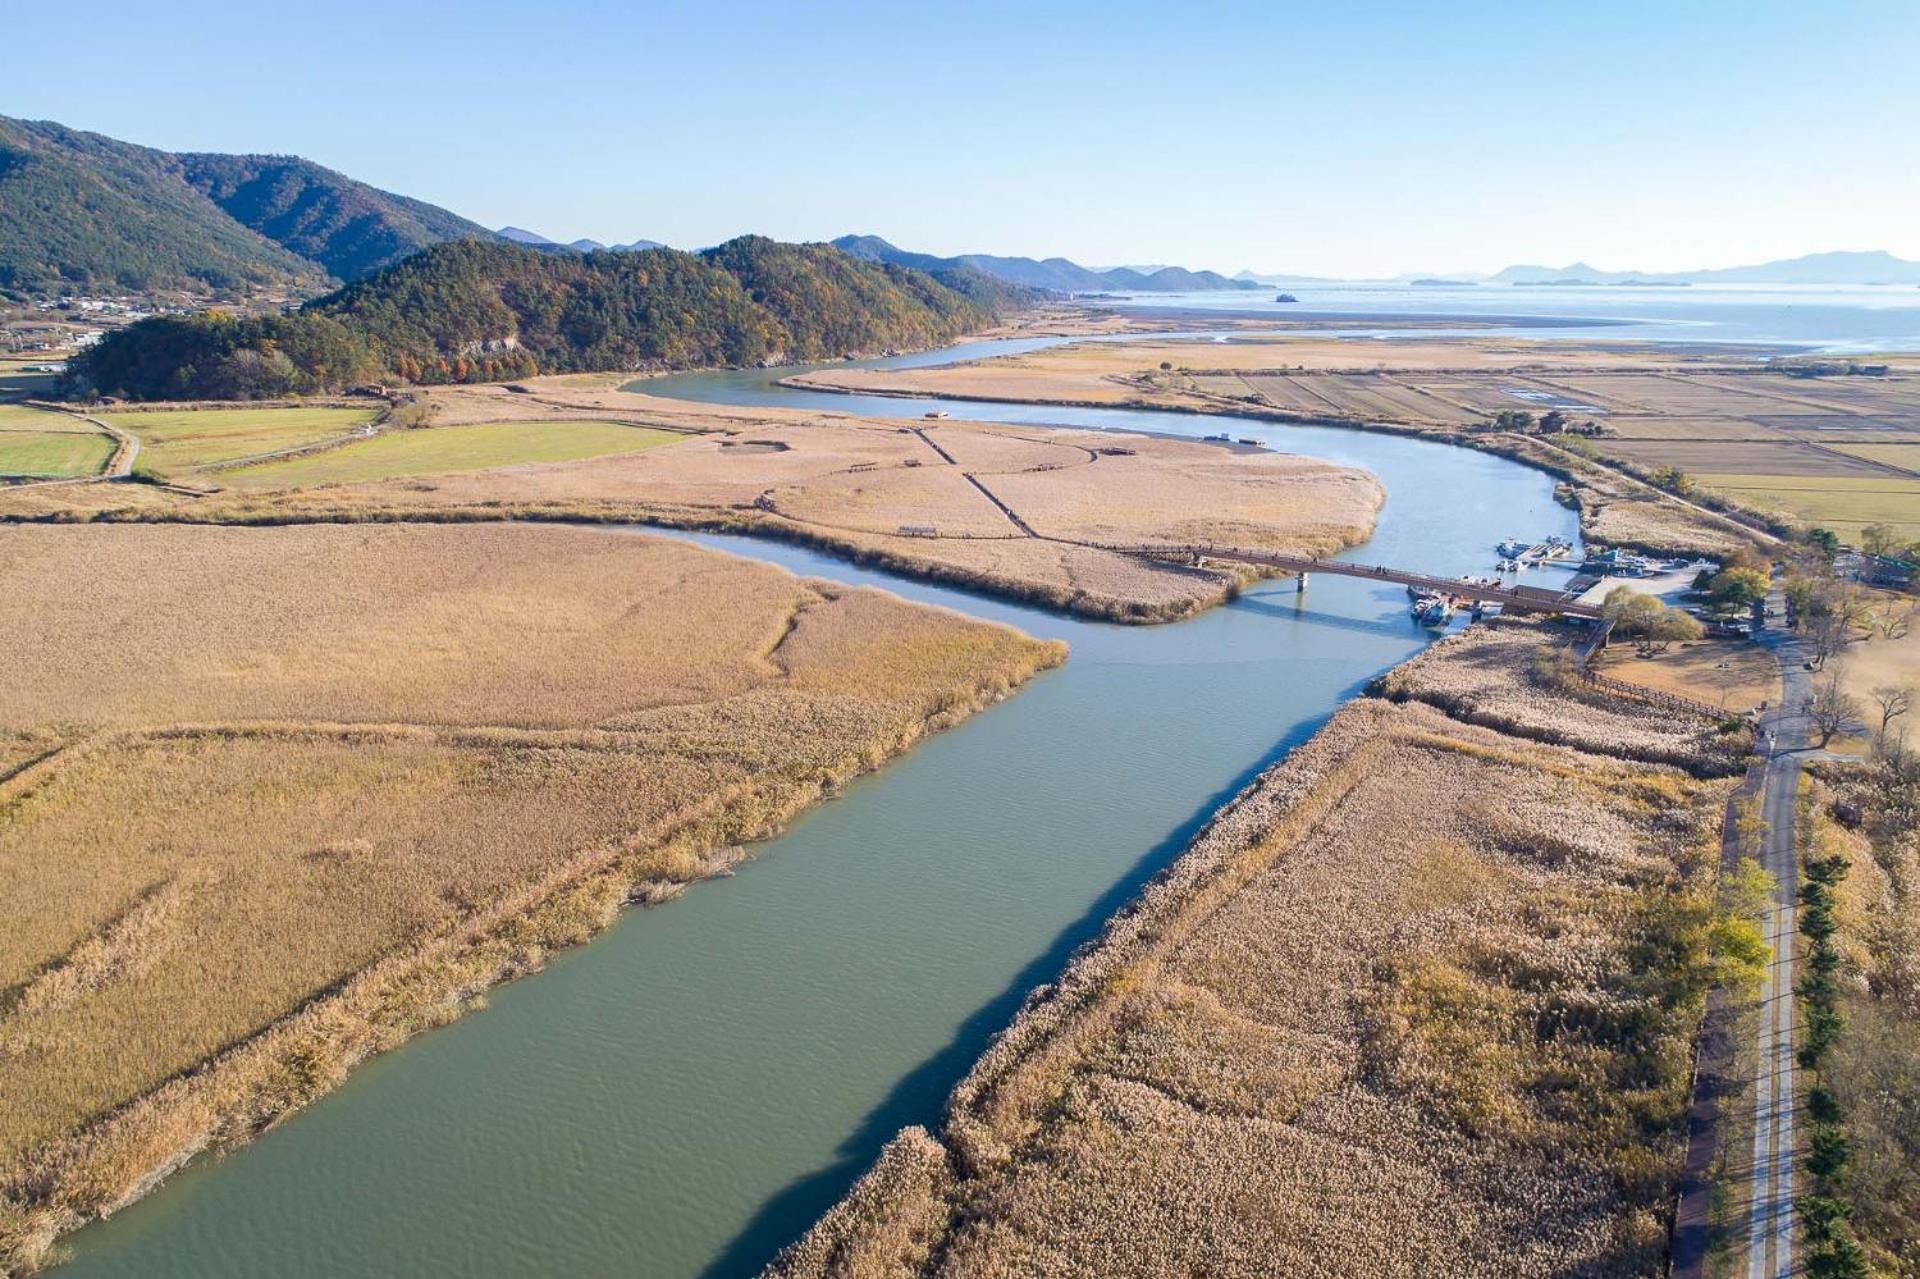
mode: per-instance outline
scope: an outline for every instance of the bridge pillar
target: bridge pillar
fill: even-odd
[[[1298,574],[1296,581],[1296,593],[1304,593],[1306,589],[1308,581],[1308,573],[1303,571]]]

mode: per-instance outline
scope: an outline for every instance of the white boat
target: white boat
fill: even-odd
[[[1417,623],[1429,627],[1443,627],[1454,617],[1454,607],[1445,597],[1438,595],[1422,595],[1415,600],[1410,610],[1410,614]]]

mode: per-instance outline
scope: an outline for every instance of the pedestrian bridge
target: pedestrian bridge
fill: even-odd
[[[1390,567],[1293,555],[1267,550],[1206,543],[1182,544],[1123,544],[1102,542],[1085,544],[1120,554],[1159,559],[1180,559],[1196,562],[1202,558],[1251,564],[1300,574],[1302,589],[1310,573],[1325,573],[1368,580],[1392,582],[1470,602],[1499,603],[1505,611],[1560,614],[1595,619],[1602,617],[1602,608],[1567,594],[1526,587],[1495,586]]]

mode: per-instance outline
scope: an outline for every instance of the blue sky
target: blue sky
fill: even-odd
[[[1920,3],[1857,3],[1204,4],[604,3],[131,2],[102,0],[70,15],[8,24],[0,55],[0,113],[57,121],[168,149],[292,152],[493,225],[516,223],[559,238],[656,239],[694,248],[749,230],[794,240],[870,231],[912,248],[1339,274],[1492,269],[1517,261],[1657,270],[1732,264],[1834,248],[1882,248],[1920,259]]]

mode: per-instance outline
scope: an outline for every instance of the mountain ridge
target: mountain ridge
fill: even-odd
[[[1127,291],[1171,292],[1212,291],[1256,288],[1256,284],[1232,280],[1213,271],[1191,271],[1177,267],[1164,267],[1147,274],[1123,266],[1099,272],[1058,256],[1042,260],[976,253],[943,257],[901,249],[879,236],[846,234],[830,242],[832,246],[855,257],[929,271],[970,269],[1015,286],[1068,293]]]
[[[494,232],[428,202],[379,189],[298,156],[169,152],[50,122],[0,118],[0,289],[32,296],[86,289],[206,293],[258,289],[311,294],[336,281],[360,278],[429,245],[455,238],[495,239]]]

